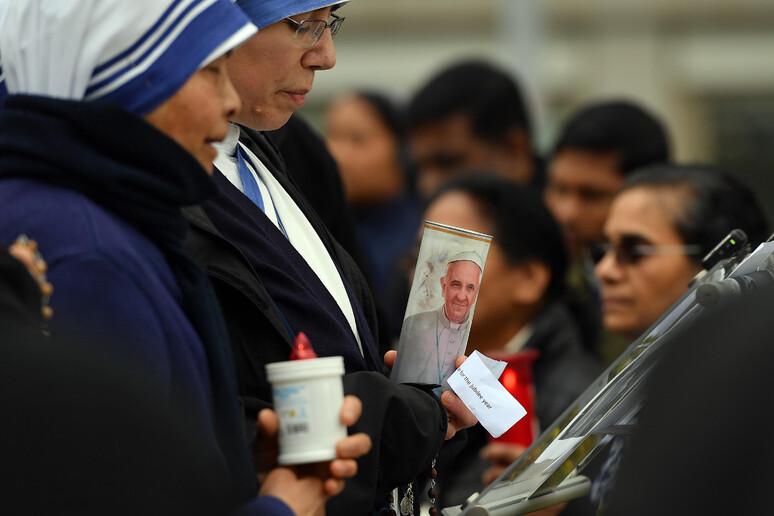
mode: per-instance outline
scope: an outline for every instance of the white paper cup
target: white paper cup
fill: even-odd
[[[343,400],[343,388],[341,377],[344,372],[343,356],[319,358],[266,364],[267,377],[273,388],[274,409],[280,419],[279,442],[280,450],[278,461],[280,465],[302,464],[332,460],[336,457],[335,444],[347,435],[346,426],[340,422],[340,412]]]

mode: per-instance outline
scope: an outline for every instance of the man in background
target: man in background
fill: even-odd
[[[472,60],[456,63],[438,73],[416,93],[409,106],[408,117],[410,147],[417,166],[417,187],[420,197],[427,198],[448,179],[463,173],[487,170],[522,183],[542,185],[543,179],[539,161],[532,149],[531,120],[520,86],[514,78],[503,70],[485,61]]]
[[[611,363],[629,342],[601,334],[598,289],[591,265],[584,254],[588,246],[600,242],[603,227],[613,198],[630,172],[643,166],[667,161],[671,155],[665,126],[653,115],[633,102],[615,100],[596,103],[583,108],[570,118],[563,128],[555,145],[547,168],[546,203],[560,226],[571,261],[567,277],[570,288],[568,302],[579,321],[586,346],[597,353],[604,362]]]

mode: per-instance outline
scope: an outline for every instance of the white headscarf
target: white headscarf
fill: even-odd
[[[146,114],[175,93],[197,69],[233,48],[254,34],[257,29],[230,0],[0,0],[0,56],[8,94],[28,94],[75,100],[109,99],[140,115]]]

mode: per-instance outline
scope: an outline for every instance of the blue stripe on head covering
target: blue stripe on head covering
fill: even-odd
[[[148,113],[168,99],[200,68],[252,36],[258,30],[231,0],[80,0],[25,0],[0,0],[0,18],[5,13],[5,20],[0,19],[0,47],[2,51],[2,67],[0,71],[0,101],[7,94],[25,94],[77,100],[105,99],[114,102],[140,116]]]
[[[115,102],[140,115],[146,114],[172,96],[207,59],[220,46],[249,23],[242,13],[235,9],[229,0],[178,0],[172,4],[154,26],[136,42],[119,55],[96,68],[85,94],[87,100],[101,98]],[[235,43],[221,50],[223,54],[239,43]],[[251,34],[247,34],[240,42]]]
[[[272,24],[284,18],[319,9],[332,5],[343,3],[348,0],[235,0],[236,3],[259,29]]]

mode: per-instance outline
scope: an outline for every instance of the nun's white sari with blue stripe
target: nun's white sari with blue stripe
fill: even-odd
[[[76,100],[108,99],[139,115],[148,113],[177,91],[196,70],[250,37],[257,30],[226,0],[0,0],[0,58],[7,92]]]

